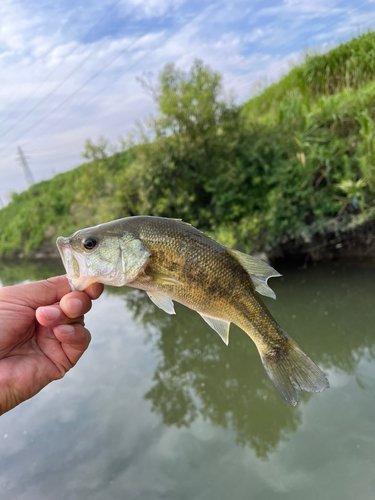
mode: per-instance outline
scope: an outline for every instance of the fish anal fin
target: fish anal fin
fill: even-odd
[[[215,318],[199,313],[206,323],[217,332],[226,345],[228,345],[229,341],[229,334],[230,322]]]
[[[276,299],[276,296],[273,290],[267,284],[268,279],[272,277],[279,277],[282,275],[273,268],[261,260],[251,256],[235,250],[227,249],[228,252],[240,263],[250,276],[253,282],[256,291],[263,295]]]
[[[267,279],[263,280],[258,278],[251,274],[251,278],[254,285],[256,291],[262,295],[265,296],[275,299],[276,299],[276,295],[274,291],[269,287],[267,283]]]
[[[166,313],[171,315],[177,313],[175,313],[173,301],[169,298],[164,296],[157,292],[150,292],[148,291],[146,292],[153,303],[158,307],[166,312]]]
[[[152,280],[155,284],[164,285],[177,285],[181,286],[184,284],[175,278],[162,273],[153,273],[152,276]]]

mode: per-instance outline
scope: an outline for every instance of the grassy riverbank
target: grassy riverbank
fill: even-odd
[[[309,253],[318,258],[345,247],[348,238],[358,253],[367,252],[373,243],[363,244],[362,239],[375,219],[375,34],[367,33],[321,55],[307,56],[305,62],[251,100],[238,106],[223,94],[220,76],[198,61],[187,75],[169,64],[161,74],[155,97],[160,110],[137,146],[130,147],[127,151],[109,155],[104,145],[87,144],[86,155],[89,161],[76,169],[35,185],[27,191],[13,196],[12,202],[0,212],[0,256],[31,255],[50,252],[58,235],[67,235],[79,228],[130,215],[145,214],[182,218],[208,232],[224,243],[250,251],[265,251],[273,256],[289,253]]]

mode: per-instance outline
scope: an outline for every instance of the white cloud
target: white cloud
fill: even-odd
[[[16,148],[19,143],[31,157],[30,163],[37,179],[49,177],[52,173],[77,166],[87,136],[95,139],[102,134],[112,140],[130,130],[136,120],[141,120],[154,110],[154,104],[138,85],[135,77],[151,70],[156,76],[165,63],[172,62],[184,70],[188,70],[195,58],[199,58],[222,74],[227,89],[234,88],[240,98],[248,98],[257,82],[265,83],[273,80],[289,69],[309,41],[334,42],[370,19],[370,14],[356,9],[354,1],[352,9],[338,15],[338,0],[318,0],[314,2],[291,0],[280,1],[274,8],[262,8],[262,2],[230,1],[193,3],[179,0],[153,0],[143,3],[139,0],[122,1],[115,18],[106,20],[114,23],[122,12],[129,15],[138,4],[139,8],[137,20],[121,32],[102,32],[90,43],[79,42],[86,32],[100,19],[113,2],[94,0],[91,11],[80,7],[73,12],[71,5],[64,9],[64,3],[54,4],[52,14],[42,9],[44,4],[35,4],[36,15],[32,16],[34,4],[4,0],[0,5],[0,66],[1,82],[0,105],[0,136],[27,111],[31,109],[78,66],[78,70],[26,119],[0,140],[0,192],[3,196],[10,188],[25,189],[22,173],[14,161]],[[50,112],[70,96],[91,77],[116,57],[113,64],[55,112]],[[173,37],[174,32],[198,11],[202,12]],[[50,116],[19,140],[24,131],[49,114]],[[30,94],[47,78],[45,84],[29,99]],[[154,23],[154,16],[161,16],[158,23]],[[313,18],[316,23],[311,30]]]
[[[185,2],[180,0],[151,0],[147,1],[141,0],[131,0],[130,3],[140,7],[140,11],[141,11],[143,15],[147,17],[162,16],[169,12],[172,9]]]
[[[0,43],[8,56],[15,55],[25,50],[26,44],[25,33],[28,33],[37,26],[39,20],[34,18],[32,19],[24,17],[19,6],[9,0],[5,0],[0,5]]]
[[[266,33],[265,29],[257,28],[250,33],[244,36],[244,41],[248,43],[252,43],[259,39],[264,37]]]
[[[284,0],[281,4],[273,7],[266,7],[258,11],[255,17],[258,18],[264,16],[278,16],[285,17],[290,14],[299,15],[308,14],[310,18],[326,16],[340,13],[344,11],[343,9],[339,9],[335,7],[339,2],[336,0],[317,0],[313,2],[310,0]]]

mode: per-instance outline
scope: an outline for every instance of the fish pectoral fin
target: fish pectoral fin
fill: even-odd
[[[229,342],[229,334],[230,322],[218,319],[218,318],[209,317],[209,316],[199,313],[206,323],[217,332],[227,346]]]
[[[157,292],[150,292],[148,291],[146,292],[153,303],[158,307],[166,312],[166,313],[171,315],[177,313],[175,313],[173,301],[169,298],[164,296]]]
[[[147,261],[151,254],[147,248],[141,240],[137,239],[125,240],[121,240],[120,244],[121,252],[121,259],[123,272],[127,280],[130,282],[135,280]]]
[[[175,278],[161,273],[153,273],[152,276],[152,281],[157,284],[162,285],[183,285],[183,283],[179,281]]]
[[[283,276],[273,268],[261,260],[251,256],[235,250],[227,249],[228,252],[240,263],[250,276],[253,282],[256,291],[263,295],[276,299],[275,293],[267,284],[268,279],[272,277],[278,277]]]

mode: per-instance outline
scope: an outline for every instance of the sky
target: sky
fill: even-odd
[[[250,98],[258,88],[278,79],[302,59],[305,50],[325,50],[375,26],[375,0],[246,0],[89,0],[0,0],[0,206],[9,202],[12,191],[20,192],[28,187],[17,151],[19,145],[23,150],[35,181],[46,179],[83,163],[82,154],[87,138],[96,143],[101,136],[114,143],[131,132],[136,121],[142,121],[156,111],[151,96],[138,84],[137,77],[152,72],[154,81],[166,63],[174,62],[179,69],[188,71],[195,59],[199,58],[221,73],[226,91],[233,90],[239,102]]]

